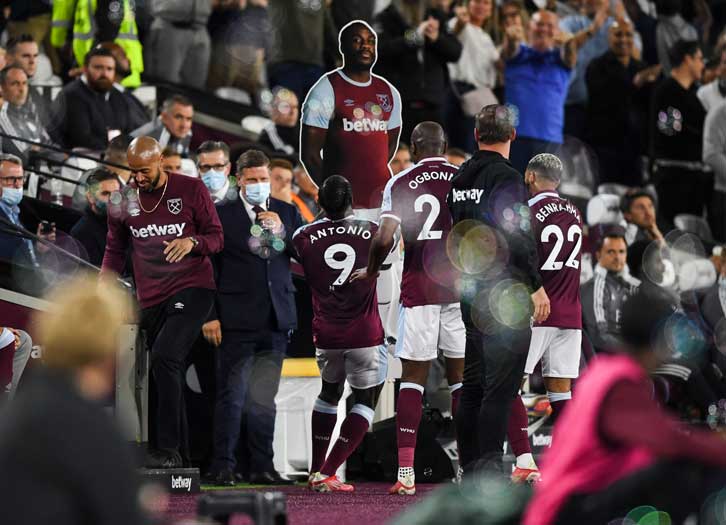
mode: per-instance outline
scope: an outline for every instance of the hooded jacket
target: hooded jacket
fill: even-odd
[[[522,175],[499,153],[488,151],[477,151],[471,159],[464,163],[452,180],[452,188],[447,199],[455,230],[461,221],[472,220],[490,227],[496,233],[498,249],[494,262],[486,264],[486,268],[476,268],[469,275],[476,291],[493,287],[506,279],[514,279],[526,285],[530,292],[534,292],[542,286],[535,240],[532,232],[527,202],[529,197]]]

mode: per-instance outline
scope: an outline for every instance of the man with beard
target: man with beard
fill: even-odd
[[[212,201],[201,180],[161,170],[162,150],[157,141],[149,137],[138,137],[128,148],[128,162],[136,187],[127,186],[120,202],[109,207],[108,235],[101,274],[112,272],[119,274],[123,269],[127,253],[130,248],[141,314],[141,326],[146,332],[146,340],[150,351],[151,371],[156,387],[155,444],[146,461],[147,466],[158,468],[180,468],[188,450],[183,385],[184,363],[212,307],[215,287],[212,266],[209,256],[220,251],[223,245],[222,229]]]
[[[85,195],[87,204],[83,217],[75,224],[70,233],[72,237],[78,241],[84,250],[81,255],[89,262],[97,266],[101,265],[105,249],[108,228],[107,221],[107,207],[112,194],[120,191],[120,183],[116,174],[103,168],[95,168],[87,179],[87,190]]]
[[[117,90],[113,87],[116,74],[116,62],[111,51],[103,48],[95,48],[86,55],[84,62],[84,72],[82,76],[65,86],[56,99],[53,105],[53,128],[50,132],[53,139],[67,148],[80,147],[98,151],[105,150],[109,140],[120,133],[129,133],[144,123],[135,120],[129,106],[129,101]]]

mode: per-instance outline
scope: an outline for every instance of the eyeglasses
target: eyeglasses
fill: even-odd
[[[199,172],[204,173],[212,169],[217,170],[223,170],[229,163],[230,162],[226,162],[222,164],[219,164],[209,165],[205,164],[199,165],[198,168]]]
[[[27,177],[23,176],[18,177],[0,177],[0,184],[7,187],[21,185],[23,185]]]

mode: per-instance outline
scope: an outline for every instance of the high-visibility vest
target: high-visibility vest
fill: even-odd
[[[85,56],[92,48],[96,31],[96,25],[94,15],[97,4],[96,0],[53,0],[53,7],[51,38],[51,44],[55,47],[62,47],[67,40],[68,32],[73,27],[73,41],[72,45],[75,58],[79,65],[83,65]],[[129,4],[128,0],[123,0],[124,16],[115,42],[123,48],[129,60],[131,72],[122,82],[124,86],[132,88],[137,87],[141,84],[140,74],[144,70],[143,61],[143,48],[138,39],[138,31],[135,19],[135,15]]]

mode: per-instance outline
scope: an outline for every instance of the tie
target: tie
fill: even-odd
[[[263,208],[258,205],[254,205],[252,209],[256,216],[255,221],[255,223],[260,223],[259,216],[259,214],[265,211]]]

